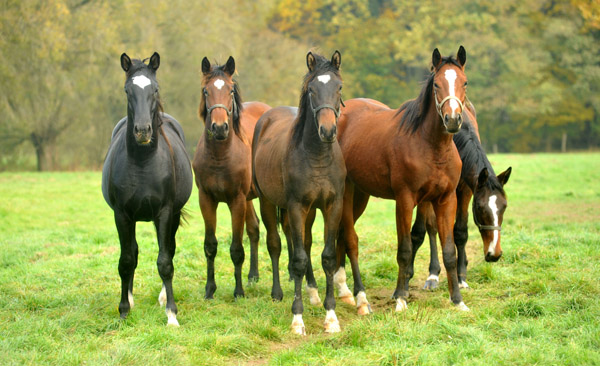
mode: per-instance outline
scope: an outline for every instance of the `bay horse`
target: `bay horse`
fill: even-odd
[[[199,108],[199,116],[205,123],[204,131],[198,142],[193,161],[195,180],[199,193],[199,202],[205,225],[204,251],[207,261],[207,281],[205,289],[205,299],[212,299],[217,287],[214,278],[214,260],[217,253],[216,224],[216,214],[218,205],[221,201],[227,204],[231,213],[232,227],[232,241],[230,247],[230,255],[235,267],[235,283],[234,297],[244,297],[244,292],[241,277],[241,273],[245,255],[242,243],[244,226],[244,220],[251,247],[251,264],[248,276],[249,282],[258,281],[258,262],[259,222],[251,200],[255,196],[251,189],[252,178],[251,167],[251,146],[255,124],[260,116],[271,107],[261,102],[242,103],[241,93],[237,81],[232,78],[235,72],[235,59],[230,56],[225,65],[212,65],[205,56],[202,61],[202,93]]]
[[[155,52],[150,58],[148,64],[137,59],[131,60],[124,52],[120,59],[122,69],[126,72],[125,91],[127,95],[127,116],[120,120],[114,129],[102,171],[102,190],[104,198],[113,211],[120,242],[119,274],[121,278],[121,300],[119,306],[120,317],[125,319],[134,303],[132,293],[134,273],[138,262],[138,246],[135,229],[137,221],[153,221],[156,229],[159,248],[157,263],[159,275],[164,283],[158,299],[162,307],[166,304],[167,325],[178,326],[176,306],[173,295],[172,282],[174,270],[173,259],[176,248],[176,234],[183,212],[183,208],[192,191],[192,175],[190,163],[185,147],[184,133],[179,123],[171,116],[163,112],[156,75],[160,62],[160,55]]]
[[[337,132],[337,122],[340,114],[342,79],[340,74],[341,54],[336,50],[330,61],[320,55],[309,52],[306,58],[308,69],[302,86],[299,108],[279,107],[269,110],[261,117],[256,126],[253,143],[253,178],[260,201],[261,215],[267,231],[267,245],[273,268],[273,285],[271,295],[274,300],[281,300],[283,296],[279,280],[279,258],[281,251],[281,242],[277,231],[278,219],[278,210],[289,219],[289,238],[288,246],[292,246],[291,270],[295,287],[295,295],[292,307],[293,319],[291,328],[295,334],[306,335],[303,319],[302,280],[307,270],[309,259],[304,244],[313,225],[307,225],[307,216],[318,207],[324,216],[324,247],[321,258],[327,285],[324,307],[326,311],[325,332],[340,332],[340,327],[335,312],[335,299],[333,293],[333,277],[336,265],[335,239],[337,235],[342,206],[342,201],[346,171],[342,154],[336,138]]]
[[[469,288],[466,279],[468,261],[466,255],[465,247],[468,239],[468,208],[472,197],[473,221],[478,228],[483,242],[484,257],[487,262],[497,262],[502,254],[500,242],[500,235],[503,216],[507,206],[507,198],[504,188],[510,177],[511,167],[496,176],[492,167],[479,140],[475,110],[470,102],[465,104],[465,109],[463,113],[464,122],[459,132],[454,135],[453,139],[462,161],[462,168],[460,180],[456,191],[457,197],[457,206],[456,221],[454,227],[454,235],[458,256],[457,270],[460,288]],[[429,203],[425,202],[418,205],[416,218],[411,233],[415,253],[423,242],[426,231],[428,233],[430,244],[430,255],[429,276],[424,284],[424,289],[433,289],[438,286],[439,280],[440,267],[437,254],[435,214]]]
[[[458,286],[456,250],[453,235],[453,227],[456,211],[456,192],[462,164],[452,138],[461,128],[463,106],[466,95],[466,77],[464,70],[466,59],[466,50],[461,45],[456,57],[442,57],[437,48],[432,53],[432,71],[418,97],[402,104],[398,110],[392,110],[381,104],[362,99],[347,100],[338,124],[338,139],[344,156],[347,172],[343,209],[337,246],[338,267],[335,278],[338,295],[346,302],[354,304],[354,300],[345,282],[345,254],[350,258],[354,280],[354,293],[359,314],[368,314],[371,310],[365,292],[358,265],[358,238],[354,225],[365,209],[371,195],[387,199],[392,199],[396,201],[397,252],[398,274],[396,288],[392,297],[396,299],[396,311],[407,310],[408,283],[414,272],[413,265],[414,255],[410,232],[413,208],[421,202],[431,202],[436,215],[451,300],[460,310],[469,310],[464,303]]]

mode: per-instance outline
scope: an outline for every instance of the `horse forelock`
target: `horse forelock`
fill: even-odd
[[[241,91],[238,82],[233,78],[232,78],[235,104],[232,111],[232,126],[237,136],[244,139],[244,137],[240,126],[241,124],[240,120],[243,107],[243,101],[241,95]],[[217,65],[212,66],[212,67],[210,72],[203,75],[201,85],[203,90],[214,77],[228,77],[224,70],[225,65]],[[202,91],[199,107],[199,117],[206,122],[207,115],[206,96]]]
[[[430,104],[433,102],[433,92],[434,78],[438,70],[443,66],[447,64],[452,64],[460,68],[463,68],[454,57],[450,56],[447,57],[443,57],[439,67],[435,68],[432,67],[432,71],[428,76],[417,98],[404,102],[398,110],[397,115],[403,114],[400,121],[400,126],[406,128],[411,133],[415,133],[423,123],[428,112]]]
[[[302,137],[302,132],[304,128],[304,122],[306,121],[310,106],[308,96],[308,84],[317,77],[327,72],[331,72],[338,78],[342,79],[339,71],[328,59],[321,55],[313,53],[316,63],[315,67],[311,72],[310,70],[305,74],[301,90],[298,113],[294,123],[292,135],[293,136],[292,140],[297,143],[301,141]]]

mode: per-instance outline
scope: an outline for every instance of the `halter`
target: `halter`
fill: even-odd
[[[484,225],[480,224],[477,218],[476,212],[473,208],[473,218],[474,222],[479,229],[480,230],[482,231],[487,230],[491,231],[492,230],[496,230],[501,231],[501,226],[489,225]],[[473,207],[474,205],[474,200],[473,202]]]
[[[435,89],[434,90],[436,109],[439,115],[442,119],[443,121],[444,117],[442,113],[442,108],[445,103],[449,100],[453,99],[457,101],[460,107],[462,113],[464,109],[464,105],[458,97],[449,95],[450,96],[445,97],[442,101],[438,103],[437,92]]]
[[[235,92],[233,91],[231,92],[232,100],[232,106],[231,110],[227,108],[228,107],[223,104],[215,104],[210,107],[209,108],[207,104],[206,107],[207,111],[207,115],[210,119],[211,117],[211,113],[214,109],[219,108],[226,109],[224,110],[228,113],[227,114],[229,118],[233,112],[236,108],[235,95],[234,97]]]
[[[313,105],[312,98],[312,94],[310,91],[308,95],[309,97],[309,101],[311,109],[313,113],[314,120],[317,127],[318,129],[317,118],[317,113],[322,109],[331,109],[334,113],[336,117],[336,123],[338,119],[341,111],[341,107],[337,109],[333,106],[329,104],[323,104],[319,106],[316,109]],[[341,106],[345,106],[345,105],[341,97],[340,96],[340,100]]]

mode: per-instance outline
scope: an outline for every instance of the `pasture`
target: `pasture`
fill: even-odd
[[[120,282],[117,267],[120,247],[111,211],[101,196],[99,172],[71,173],[1,173],[0,183],[0,364],[177,365],[305,365],[590,364],[600,364],[600,285],[600,178],[598,153],[488,156],[497,173],[512,165],[514,171],[506,187],[508,202],[502,237],[503,258],[497,263],[484,262],[481,241],[473,223],[469,222],[468,282],[472,289],[461,291],[470,313],[459,312],[450,304],[444,270],[439,289],[429,292],[421,289],[427,275],[428,247],[426,242],[417,256],[407,312],[394,313],[393,293],[397,273],[395,227],[392,201],[372,199],[356,228],[359,236],[361,272],[374,313],[360,318],[352,306],[338,302],[336,310],[343,332],[332,335],[323,333],[324,308],[305,304],[306,337],[294,336],[290,330],[293,283],[287,281],[287,251],[282,252],[281,273],[284,296],[282,303],[271,302],[271,272],[262,223],[259,257],[260,282],[250,287],[245,283],[250,261],[248,238],[244,240],[246,259],[243,270],[246,298],[234,300],[234,268],[229,255],[230,233],[229,212],[224,204],[219,206],[217,236],[219,244],[215,267],[217,290],[213,301],[203,300],[207,266],[202,245],[204,234],[196,187],[186,207],[190,213],[189,223],[179,230],[173,285],[181,328],[167,327],[164,310],[156,300],[162,285],[155,265],[158,249],[154,228],[150,223],[138,223],[139,262],[134,283],[135,305],[126,321],[120,321],[118,309]],[[323,246],[320,213],[313,229],[315,242],[312,254],[320,295],[324,299],[325,281],[319,258]]]

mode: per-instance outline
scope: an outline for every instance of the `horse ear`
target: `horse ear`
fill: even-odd
[[[123,53],[120,58],[121,65],[124,71],[127,72],[130,68],[132,64],[131,60],[127,54],[125,53]]]
[[[341,55],[339,51],[337,50],[336,50],[333,55],[331,60],[331,64],[338,70],[340,69],[341,63]]]
[[[207,57],[204,57],[202,61],[202,70],[203,74],[207,74],[209,73],[211,69],[211,65],[210,62]]]
[[[486,182],[488,180],[489,174],[487,168],[483,168],[480,173],[478,179],[478,187],[482,187]]]
[[[437,69],[441,62],[442,58],[440,53],[438,49],[434,49],[432,56],[432,64],[434,69]]]
[[[159,68],[160,64],[160,57],[158,53],[156,52],[154,52],[150,59],[149,63],[149,67],[154,71],[155,71]]]
[[[457,55],[457,59],[461,66],[463,69],[466,62],[466,52],[465,48],[461,45],[459,48]]]
[[[316,64],[316,60],[312,52],[308,52],[306,59],[308,69],[312,72],[315,68]]]
[[[508,181],[510,177],[512,171],[512,167],[509,167],[508,169],[498,175],[497,177],[501,185],[504,186]]]
[[[225,66],[224,71],[232,77],[235,72],[235,61],[233,57],[231,56],[230,56],[227,61]]]

